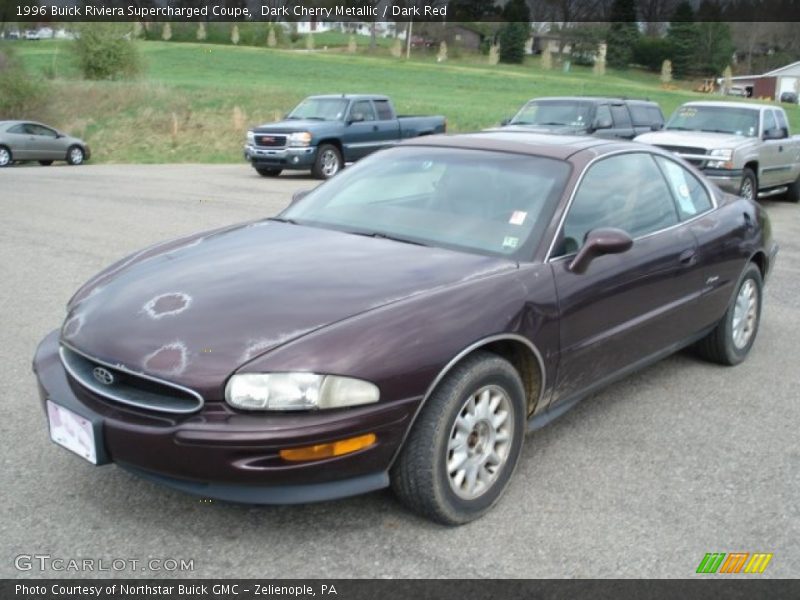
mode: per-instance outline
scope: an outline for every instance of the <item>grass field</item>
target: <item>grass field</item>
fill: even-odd
[[[633,70],[596,76],[587,68],[574,68],[568,73],[541,70],[536,59],[522,66],[488,66],[483,57],[471,56],[438,64],[433,56],[423,55],[408,61],[381,55],[348,54],[341,49],[306,51],[156,41],[138,42],[147,68],[140,79],[130,82],[89,82],[81,80],[72,63],[67,41],[10,42],[32,75],[49,77],[54,99],[42,115],[31,115],[85,138],[92,147],[95,162],[235,162],[241,160],[241,147],[247,127],[277,118],[308,94],[350,92],[390,94],[402,114],[446,114],[450,132],[468,131],[495,125],[504,117],[512,115],[524,101],[534,96],[583,94],[646,97],[658,101],[667,115],[682,102],[709,97],[680,87],[663,89],[657,76]],[[800,110],[790,106],[790,117],[795,131],[800,131]]]

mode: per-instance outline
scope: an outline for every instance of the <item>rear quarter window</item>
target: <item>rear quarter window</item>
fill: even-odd
[[[629,107],[634,127],[649,127],[655,124],[663,124],[663,118],[659,110],[655,107],[643,105],[630,105]]]
[[[374,105],[377,112],[378,120],[390,120],[394,118],[393,112],[388,100],[375,100]]]

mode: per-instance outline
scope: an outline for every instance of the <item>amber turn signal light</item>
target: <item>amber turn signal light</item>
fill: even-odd
[[[375,434],[371,433],[338,441],[309,446],[280,450],[279,454],[282,459],[289,461],[307,461],[316,460],[349,454],[373,445],[377,439]]]

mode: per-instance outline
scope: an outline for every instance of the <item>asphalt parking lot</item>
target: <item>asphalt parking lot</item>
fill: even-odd
[[[796,577],[800,571],[800,367],[800,205],[766,202],[782,252],[766,292],[760,335],[747,362],[733,369],[710,365],[684,353],[674,356],[603,391],[545,429],[528,436],[519,467],[504,500],[484,519],[457,529],[440,527],[408,513],[387,491],[330,503],[287,507],[248,507],[201,500],[144,482],[113,466],[96,468],[50,443],[30,366],[36,343],[63,320],[65,303],[79,285],[102,267],[148,244],[185,233],[274,214],[286,204],[293,191],[317,185],[303,174],[263,180],[247,165],[219,166],[183,165],[17,167],[0,170],[0,313],[0,432],[2,448],[0,479],[0,577],[120,576],[247,577],[439,577],[522,578],[589,577],[690,577],[706,552],[769,552],[775,555],[762,577]],[[16,569],[15,556],[39,554],[58,558],[194,560],[194,571],[131,571],[83,573]]]

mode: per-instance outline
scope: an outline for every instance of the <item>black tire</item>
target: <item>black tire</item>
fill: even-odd
[[[796,203],[800,202],[800,175],[797,180],[788,186],[786,194],[786,199],[790,202]]]
[[[85,151],[81,147],[77,145],[73,145],[67,150],[66,157],[66,162],[71,165],[76,166],[84,163],[85,157]]]
[[[479,351],[466,358],[449,372],[432,394],[418,417],[391,471],[392,488],[401,501],[412,510],[442,524],[458,525],[477,519],[491,509],[504,492],[517,464],[525,436],[526,418],[525,391],[518,373],[508,361],[490,352]],[[476,392],[488,390],[492,393],[502,392],[505,396],[497,408],[506,407],[507,418],[500,426],[491,425],[491,421],[479,418],[465,429],[456,429],[456,418],[461,424],[469,416],[467,406],[470,399],[477,397]],[[474,497],[466,498],[469,479],[465,474],[460,484],[455,481],[462,472],[476,464],[482,465],[474,469],[492,478]],[[463,439],[463,469],[455,468],[452,481],[447,462],[455,459],[454,451],[448,446],[452,443],[458,445],[459,430]],[[503,458],[492,473],[486,466],[489,461],[481,463],[481,457],[488,456],[487,452]],[[511,427],[502,434],[510,440],[504,445],[500,442],[498,431],[490,432],[489,427]]]
[[[280,175],[283,170],[279,168],[261,167],[255,167],[256,171],[263,177],[276,177]]]
[[[13,156],[10,149],[6,146],[0,144],[0,168],[11,166],[14,162]]]
[[[48,166],[52,165],[54,161],[52,160],[42,160],[38,161],[40,165],[44,166]]]
[[[323,144],[318,148],[314,164],[312,168],[312,175],[318,179],[329,179],[338,173],[343,166],[343,162],[341,153],[335,145],[329,144]]]
[[[747,199],[756,200],[758,196],[758,189],[757,178],[754,172],[748,168],[744,168],[742,178],[738,195]]]
[[[726,313],[714,329],[704,338],[697,343],[696,348],[699,354],[707,360],[721,364],[731,366],[741,363],[747,356],[757,336],[760,320],[763,284],[761,273],[757,265],[751,262],[745,269],[737,283],[733,297]],[[752,285],[755,299],[755,307],[750,332],[744,344],[735,342],[734,321],[737,310],[737,301],[747,285]],[[740,318],[748,316],[740,314]]]

